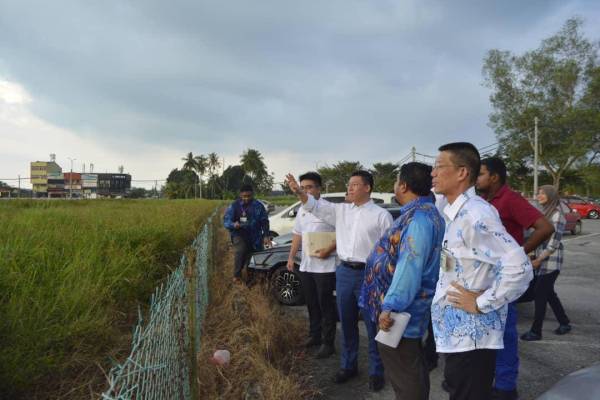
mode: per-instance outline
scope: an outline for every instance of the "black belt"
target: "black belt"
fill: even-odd
[[[362,262],[354,262],[342,261],[343,265],[349,268],[356,270],[360,270],[365,269],[366,264]]]

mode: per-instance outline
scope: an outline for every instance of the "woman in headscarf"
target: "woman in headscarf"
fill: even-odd
[[[535,257],[532,261],[535,277],[533,283],[523,297],[533,299],[535,303],[535,309],[534,320],[530,330],[521,336],[522,340],[530,341],[542,339],[542,330],[546,309],[546,304],[549,303],[560,325],[554,332],[559,335],[567,334],[571,329],[570,322],[554,289],[554,285],[563,263],[563,246],[561,241],[566,222],[557,190],[552,185],[545,185],[540,187],[537,197],[539,203],[546,218],[554,225],[555,233],[535,250]]]

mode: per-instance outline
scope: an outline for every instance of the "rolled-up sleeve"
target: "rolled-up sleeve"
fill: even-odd
[[[524,251],[507,232],[499,220],[482,218],[466,226],[463,232],[465,243],[471,244],[470,249],[464,248],[464,251],[471,254],[463,254],[461,258],[473,258],[476,263],[486,263],[494,271],[494,279],[490,287],[477,298],[477,305],[480,311],[484,313],[494,311],[515,300],[525,292],[533,276],[531,263]],[[475,290],[478,288],[466,288]]]

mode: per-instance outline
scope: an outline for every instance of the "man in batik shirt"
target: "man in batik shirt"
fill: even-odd
[[[396,198],[402,207],[400,216],[379,240],[367,259],[365,273],[365,277],[361,292],[360,305],[364,312],[364,318],[380,324],[379,328],[387,331],[395,322],[390,316],[391,312],[406,312],[410,314],[410,319],[399,344],[395,348],[379,343],[378,348],[384,367],[386,378],[393,386],[397,399],[414,400],[429,399],[429,378],[422,345],[422,338],[427,330],[430,317],[430,308],[439,273],[439,260],[444,228],[444,222],[433,203],[430,190],[432,182],[431,177],[431,166],[414,162],[402,166],[395,187]]]

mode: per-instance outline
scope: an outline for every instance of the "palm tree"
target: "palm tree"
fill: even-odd
[[[247,149],[241,156],[241,165],[244,170],[250,177],[254,179],[265,174],[267,170],[262,154],[258,150],[252,149]]]
[[[201,155],[194,157],[195,163],[194,169],[197,174],[198,174],[199,178],[200,198],[202,198],[202,176],[206,173],[208,165],[208,161],[206,156],[202,155]]]
[[[214,185],[215,181],[214,176],[216,172],[216,171],[221,165],[220,159],[216,152],[211,152],[207,157],[207,165],[210,177],[211,187],[211,197],[214,198]]]
[[[186,170],[195,170],[196,168],[196,161],[194,157],[192,152],[189,152],[186,156],[180,160],[184,161],[183,169]]]

